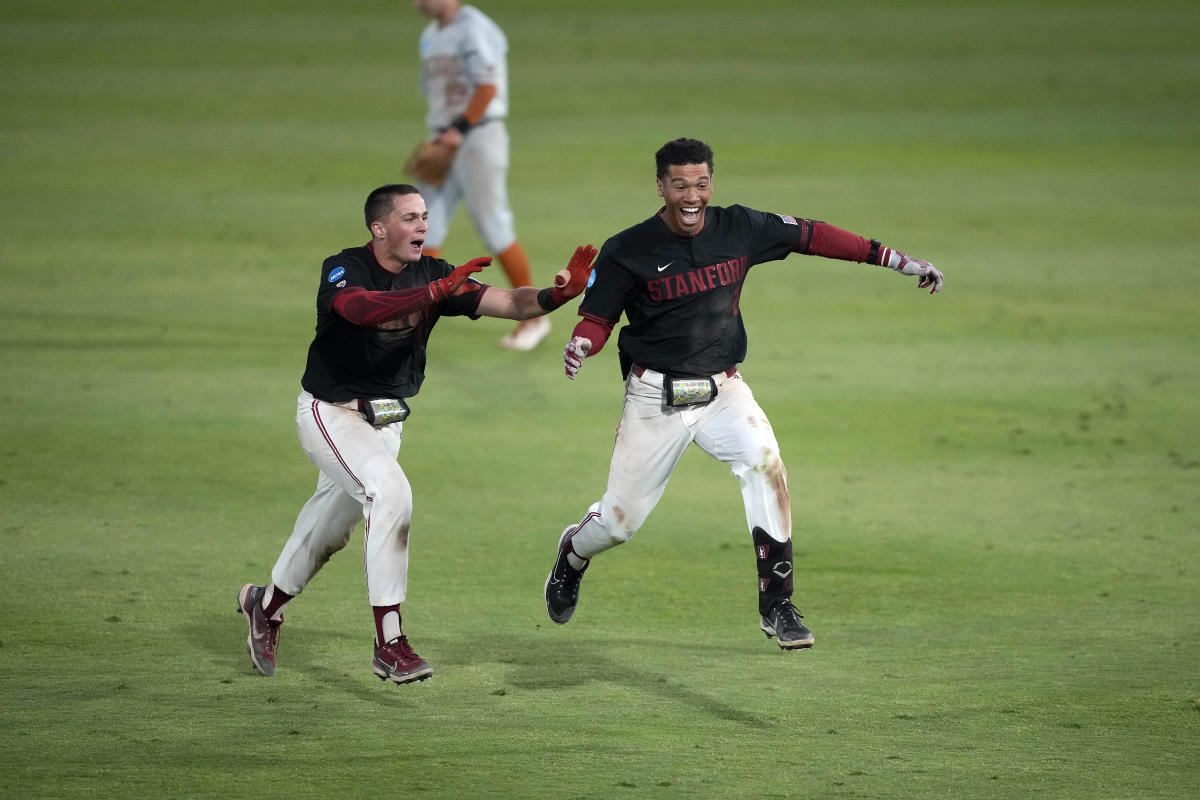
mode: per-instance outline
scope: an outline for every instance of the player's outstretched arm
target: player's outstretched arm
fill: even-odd
[[[491,263],[491,257],[475,258],[454,270],[449,276],[415,288],[390,291],[372,291],[357,287],[345,287],[333,298],[332,305],[334,311],[353,324],[365,327],[373,327],[423,310],[447,297],[460,293],[469,276]]]
[[[597,251],[592,245],[585,245],[577,248],[567,266],[556,274],[554,286],[541,289],[526,287],[508,290],[490,286],[481,298],[477,311],[485,316],[521,320],[544,315],[558,308],[581,293],[586,287]]]
[[[868,239],[828,223],[807,219],[802,221],[804,234],[796,248],[796,252],[836,259],[869,263],[893,269],[905,275],[913,275],[919,278],[918,288],[930,288],[931,295],[941,290],[944,280],[942,273],[929,262],[912,258],[899,251],[883,246],[879,240]]]

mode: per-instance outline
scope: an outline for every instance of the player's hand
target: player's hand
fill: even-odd
[[[574,298],[581,294],[586,287],[592,271],[592,264],[598,252],[591,244],[578,247],[568,263],[567,267],[557,273],[554,281],[556,293],[564,301]]]
[[[456,128],[452,127],[448,127],[438,135],[436,141],[456,149],[462,144],[464,137],[462,133]]]
[[[565,373],[568,378],[574,379],[583,361],[587,356],[592,346],[591,339],[575,336],[565,346],[564,355]]]
[[[940,291],[944,281],[942,273],[929,262],[919,259],[912,258],[897,250],[896,255],[900,256],[900,264],[894,268],[903,274],[916,276],[919,278],[918,289],[930,288],[930,294]]]
[[[430,294],[435,302],[439,302],[445,298],[459,294],[470,275],[481,270],[492,263],[492,257],[480,257],[471,260],[453,270],[447,277],[429,283]]]

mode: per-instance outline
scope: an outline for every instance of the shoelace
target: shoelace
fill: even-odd
[[[402,635],[388,643],[382,649],[388,649],[399,653],[402,657],[407,658],[413,657],[416,655],[408,641],[406,635]]]
[[[799,613],[798,609],[790,601],[786,601],[777,605],[778,611],[778,620],[782,623],[794,622],[798,624],[803,615]]]

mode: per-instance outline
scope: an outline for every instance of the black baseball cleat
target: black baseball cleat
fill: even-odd
[[[775,637],[780,648],[787,650],[809,648],[813,646],[814,636],[801,621],[801,616],[790,600],[783,599],[776,602],[761,619],[761,629],[768,638]]]
[[[247,584],[240,589],[237,602],[237,611],[247,618],[249,632],[246,644],[246,650],[255,669],[265,676],[273,676],[275,672],[275,656],[277,645],[279,628],[283,621],[282,616],[277,622],[268,618],[262,608],[261,603],[265,588]]]
[[[382,680],[390,680],[399,684],[406,684],[425,680],[433,676],[433,668],[414,652],[406,637],[402,635],[385,645],[376,645],[372,665],[374,673]]]
[[[583,569],[577,570],[570,565],[567,555],[567,534],[572,528],[568,527],[564,532],[560,540],[557,558],[545,584],[545,599],[547,612],[552,621],[558,624],[564,624],[570,620],[578,603],[579,591],[581,579],[587,568],[586,563]]]

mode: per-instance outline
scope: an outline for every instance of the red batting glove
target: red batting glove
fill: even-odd
[[[586,358],[592,346],[592,342],[586,338],[575,336],[565,346],[564,355],[565,373],[570,380],[575,378],[584,358]]]
[[[918,288],[930,288],[930,294],[940,291],[944,281],[942,273],[927,261],[912,258],[899,251],[895,251],[892,257],[899,256],[899,263],[892,268],[903,274],[919,276]]]
[[[456,268],[446,277],[429,283],[430,294],[435,303],[448,297],[458,295],[470,275],[481,270],[492,263],[492,257],[475,258]]]
[[[580,295],[586,287],[592,271],[592,264],[598,252],[591,244],[577,248],[565,269],[559,271],[555,277],[555,284],[551,293],[551,301],[557,305],[561,305],[567,301]]]

